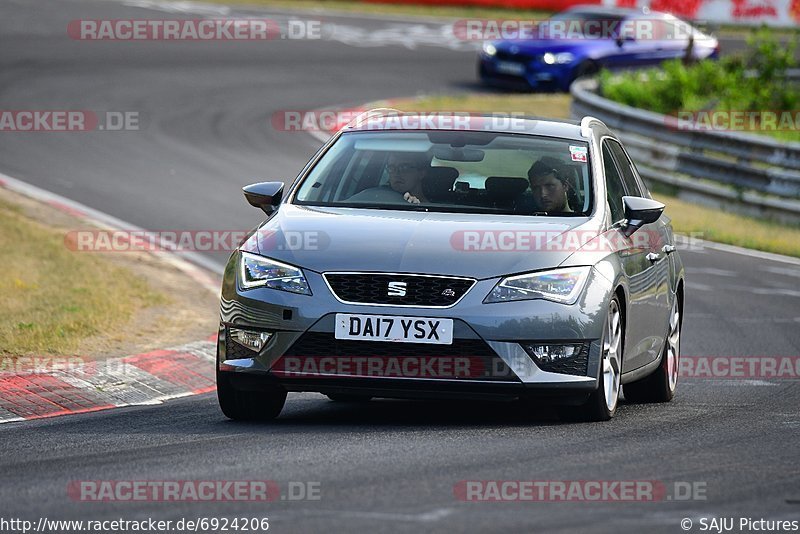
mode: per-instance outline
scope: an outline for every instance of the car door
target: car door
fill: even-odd
[[[604,38],[610,40],[609,50],[601,64],[605,67],[611,69],[628,69],[640,67],[647,64],[647,58],[652,48],[652,40],[638,34],[636,25],[640,23],[634,17],[628,17],[619,21],[619,25],[614,35],[605,35]]]
[[[615,234],[608,237],[616,245],[615,252],[628,284],[628,302],[625,315],[625,352],[622,371],[626,372],[647,364],[651,359],[648,349],[650,344],[647,339],[652,329],[652,315],[655,304],[655,294],[657,286],[656,268],[648,258],[651,247],[638,235],[643,229],[629,237],[623,235],[621,226],[616,226],[609,230]],[[611,215],[611,223],[617,223],[625,218],[622,197],[629,194],[619,167],[612,153],[609,137],[602,140],[602,156],[606,182],[607,198]]]
[[[647,35],[643,36],[642,42],[644,46],[639,49],[636,60],[637,66],[657,66],[666,60],[685,57],[691,34],[691,27],[680,21],[675,21],[658,18],[639,18],[638,20],[643,30],[647,30]]]
[[[658,220],[644,226],[631,236],[636,250],[645,252],[645,269],[636,279],[637,291],[640,295],[640,316],[636,319],[641,329],[639,336],[639,345],[635,351],[641,356],[644,365],[658,358],[663,345],[669,311],[669,283],[670,268],[668,256],[671,249],[664,246],[671,245],[670,233],[663,216]],[[619,142],[608,137],[605,141],[613,157],[628,195],[650,198],[649,193],[644,186],[632,162]]]

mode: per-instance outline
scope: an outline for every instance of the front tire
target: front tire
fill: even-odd
[[[286,391],[275,388],[264,390],[253,391],[236,389],[227,375],[217,371],[217,394],[220,407],[224,415],[232,420],[247,421],[267,421],[275,419],[280,413],[285,403],[287,395]]]
[[[561,88],[568,92],[572,83],[581,78],[584,77],[596,75],[600,70],[598,64],[591,60],[585,60],[577,66],[571,77],[570,77],[566,83],[566,87]]]
[[[572,413],[578,418],[588,421],[606,421],[611,419],[615,414],[619,399],[623,351],[624,329],[624,322],[618,299],[616,295],[610,301],[603,332],[601,362],[598,388],[592,394],[586,402]]]
[[[599,67],[594,61],[586,60],[579,64],[575,71],[573,81],[582,77],[596,75],[599,71]]]
[[[678,378],[680,355],[681,313],[678,296],[676,295],[670,315],[668,333],[661,356],[661,363],[655,371],[644,379],[624,385],[624,393],[626,400],[639,403],[655,403],[668,402],[672,400],[676,390]]]

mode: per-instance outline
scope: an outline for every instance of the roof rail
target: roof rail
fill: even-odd
[[[362,126],[368,119],[379,117],[402,114],[403,112],[397,109],[391,108],[375,108],[362,112],[346,124],[345,128],[356,127]]]
[[[587,138],[591,137],[591,124],[595,123],[607,128],[605,124],[599,119],[595,117],[591,116],[584,116],[581,120],[580,124],[581,134],[582,136]]]

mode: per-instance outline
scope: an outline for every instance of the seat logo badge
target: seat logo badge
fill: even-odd
[[[388,283],[388,287],[387,296],[406,296],[407,288],[407,282],[402,282],[392,281]]]
[[[455,291],[449,288],[446,289],[441,292],[442,296],[451,297],[455,296]]]

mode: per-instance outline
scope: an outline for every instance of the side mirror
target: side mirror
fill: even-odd
[[[267,215],[271,215],[277,208],[281,202],[284,184],[281,182],[261,182],[248,185],[242,188],[244,195],[248,202],[253,206],[262,209]]]
[[[628,42],[634,42],[635,38],[634,37],[630,35],[625,35],[627,36],[617,36],[616,41],[617,47],[622,48],[625,43]]]
[[[630,196],[624,196],[622,197],[626,221],[625,226],[621,229],[623,234],[628,237],[644,225],[657,221],[663,212],[665,205],[652,199]]]

